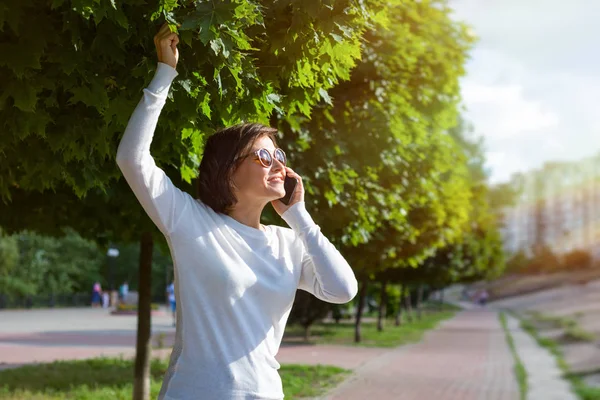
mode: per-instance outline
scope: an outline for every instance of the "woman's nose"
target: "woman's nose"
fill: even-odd
[[[271,167],[273,170],[277,170],[277,171],[285,168],[285,164],[284,164],[280,161],[277,159],[275,157],[273,163]]]

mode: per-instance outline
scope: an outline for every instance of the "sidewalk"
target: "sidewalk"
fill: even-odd
[[[107,310],[84,308],[74,309],[34,310],[20,310],[0,311],[0,369],[12,368],[27,364],[49,362],[60,360],[84,359],[102,356],[113,356],[134,357],[137,327],[137,316],[111,316]],[[331,345],[296,345],[283,343],[277,356],[278,362],[300,364],[325,364],[353,370],[370,360],[383,354],[389,350],[385,348],[369,348]],[[152,316],[153,347],[157,345],[157,338],[161,337],[162,345],[166,348],[153,350],[153,357],[169,358],[176,330],[171,326],[171,316],[166,312],[163,316]]]
[[[555,358],[549,351],[539,346],[533,337],[520,328],[520,322],[513,316],[506,314],[507,320],[507,326],[513,339],[516,350],[527,372],[528,392],[527,400],[575,400],[578,398],[571,392],[570,383],[562,378],[562,372],[557,365]]]
[[[400,347],[366,363],[357,369],[351,377],[327,395],[326,399],[353,400],[375,399],[383,400],[519,400],[519,392],[513,371],[514,363],[496,312],[485,310],[461,311],[456,317],[442,323],[438,329],[427,334],[421,343]]]
[[[319,364],[334,365],[353,370],[353,374],[324,398],[338,400],[519,400],[519,393],[513,370],[514,362],[496,312],[478,307],[460,312],[453,319],[445,321],[435,330],[427,333],[422,342],[393,349],[327,345],[282,345],[277,358],[280,363]],[[11,367],[26,363],[93,357],[101,355],[116,355],[133,356],[135,351],[136,318],[132,316],[111,316],[99,310],[73,309],[69,310],[39,310],[15,312],[0,312],[0,369]],[[153,318],[153,334],[164,334],[164,345],[170,346],[175,331],[170,325],[170,317]],[[154,355],[167,358],[171,349],[155,350]]]

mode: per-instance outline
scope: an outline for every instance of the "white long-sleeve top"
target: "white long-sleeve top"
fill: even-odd
[[[292,229],[270,225],[264,231],[247,226],[224,214],[217,213],[203,203],[178,189],[156,164],[150,153],[150,146],[161,110],[165,103],[170,86],[177,73],[171,66],[159,63],[156,73],[131,117],[117,152],[117,162],[124,176],[144,209],[167,239],[175,267],[176,300],[178,305],[176,339],[159,398],[169,400],[283,399],[283,392],[276,357],[297,288],[302,289],[327,302],[342,303],[350,301],[357,293],[357,282],[353,272],[345,259],[322,233],[306,210],[304,203],[296,203],[281,216]]]

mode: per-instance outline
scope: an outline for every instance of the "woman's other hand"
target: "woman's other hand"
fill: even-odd
[[[296,203],[304,201],[304,189],[303,185],[302,178],[297,174],[290,168],[286,166],[286,173],[288,177],[294,178],[298,181],[293,194],[288,205],[284,204],[283,202],[278,199],[271,202],[271,203],[278,214],[281,215]]]
[[[170,31],[170,29],[167,23],[165,23],[154,37],[154,41],[157,51],[158,61],[168,65],[175,69],[178,62],[179,55],[177,45],[180,42],[177,34]]]

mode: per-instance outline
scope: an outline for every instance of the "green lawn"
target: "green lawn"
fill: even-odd
[[[79,361],[65,361],[24,367],[0,371],[0,398],[10,400],[58,400],[66,399],[89,400],[130,400],[132,395],[133,361],[115,358],[99,358]],[[286,399],[298,399],[302,397],[316,396],[336,385],[348,375],[349,371],[340,368],[327,366],[283,365],[280,370]],[[157,398],[163,375],[167,367],[166,361],[153,360],[151,367],[151,398]]]
[[[457,308],[449,305],[445,305],[443,311],[429,311],[423,315],[421,320],[406,322],[399,326],[395,326],[393,318],[386,320],[383,332],[377,332],[377,326],[375,322],[365,322],[361,323],[361,331],[362,339],[361,343],[356,344],[354,341],[354,324],[346,322],[337,325],[334,323],[321,323],[313,325],[311,329],[311,336],[310,343],[321,344],[329,344],[352,345],[371,347],[396,347],[404,344],[416,342],[420,340],[425,332],[436,327],[438,323],[451,317],[455,314]],[[296,325],[291,325],[286,329],[284,340],[303,336],[303,327]]]

